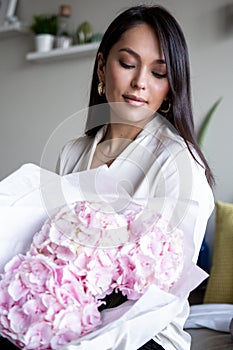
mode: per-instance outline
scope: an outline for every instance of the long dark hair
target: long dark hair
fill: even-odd
[[[94,136],[101,126],[109,122],[109,113],[107,101],[105,95],[101,96],[98,93],[98,85],[99,81],[97,73],[98,61],[98,53],[102,52],[105,63],[111,49],[115,43],[119,41],[124,32],[140,24],[145,23],[151,27],[159,38],[163,51],[167,67],[167,74],[170,87],[169,96],[171,103],[171,107],[166,117],[176,129],[186,142],[188,148],[195,160],[197,160],[193,152],[190,147],[190,143],[200,158],[204,165],[207,179],[210,185],[214,185],[214,178],[207,162],[197,142],[195,134],[194,127],[191,98],[189,58],[187,44],[183,33],[177,21],[164,7],[157,6],[137,6],[127,9],[114,19],[107,29],[103,37],[98,50],[95,61],[92,81],[90,95],[88,116],[86,126],[86,134],[89,136]],[[102,104],[101,114],[98,113],[98,105]],[[164,114],[161,110],[160,114]],[[95,108],[90,107],[95,106]]]

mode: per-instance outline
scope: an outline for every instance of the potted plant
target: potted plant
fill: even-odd
[[[56,33],[57,33],[57,26],[58,24],[57,15],[46,15],[42,14],[40,15],[36,15],[33,17],[33,21],[30,27],[33,32],[34,32],[35,36],[35,42],[36,50],[40,52],[50,51],[53,47],[54,42]]]

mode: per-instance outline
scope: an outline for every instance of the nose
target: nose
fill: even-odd
[[[141,90],[145,90],[146,88],[146,74],[145,69],[141,69],[137,71],[136,70],[130,85],[135,89]]]

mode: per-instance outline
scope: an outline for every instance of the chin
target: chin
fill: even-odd
[[[151,120],[154,116],[155,111],[151,109],[147,106],[140,107],[136,107],[124,102],[110,102],[111,116],[111,120],[116,123],[124,123],[129,124],[136,125],[140,126],[142,124],[144,125]]]

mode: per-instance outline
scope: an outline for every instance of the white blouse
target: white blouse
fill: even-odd
[[[192,218],[195,223],[192,234],[194,245],[192,249],[192,260],[196,263],[204,235],[208,219],[214,207],[214,200],[213,195],[205,175],[205,170],[198,157],[194,152],[198,162],[192,156],[186,144],[171,124],[159,115],[156,115],[139,134],[135,140],[130,143],[112,163],[109,168],[110,175],[134,198],[158,198],[159,210],[165,213],[177,226],[180,222],[185,223],[184,227],[188,227],[188,221],[192,215],[190,203],[195,203],[197,208]],[[60,155],[56,171],[61,175],[82,171],[90,169],[96,147],[106,132],[106,127],[102,127],[94,138],[85,136],[69,142],[64,147]],[[177,316],[166,328],[154,337],[155,341],[160,344],[167,350],[190,350],[190,336],[182,329],[189,313],[189,302],[185,299],[181,309],[177,311]],[[173,204],[173,211],[167,204],[171,199]]]

